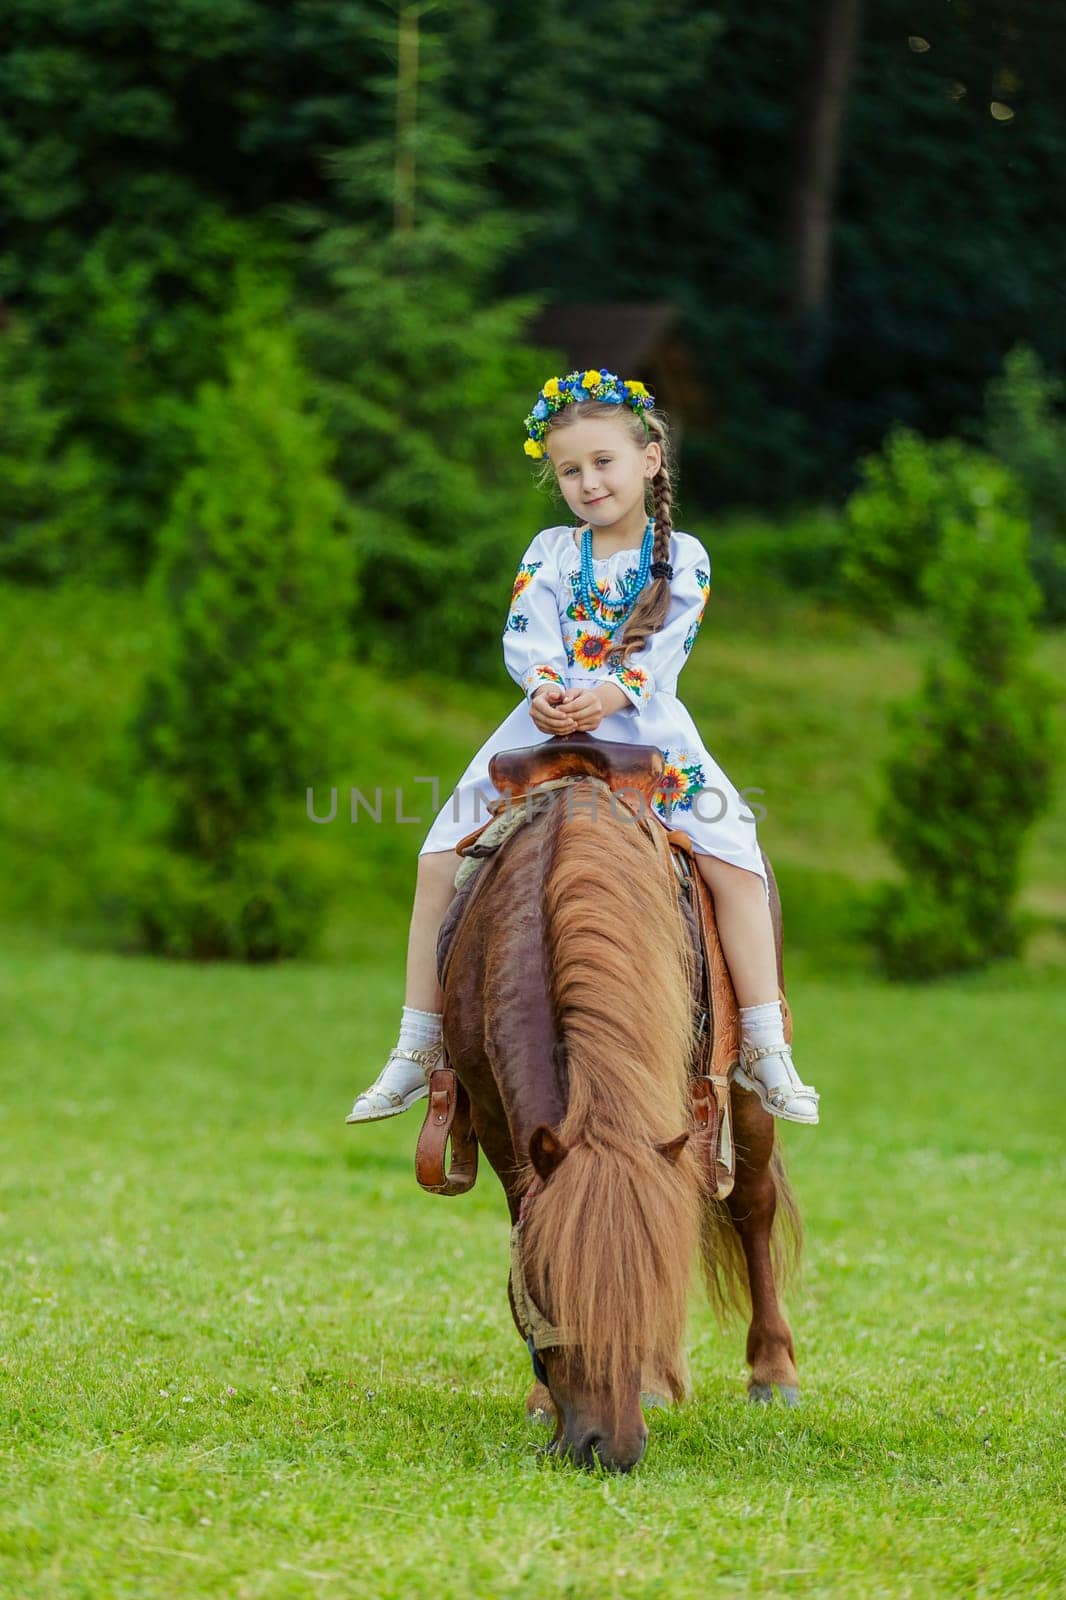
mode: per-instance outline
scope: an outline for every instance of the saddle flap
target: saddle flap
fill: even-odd
[[[585,732],[563,737],[556,736],[540,744],[497,752],[489,762],[489,779],[502,794],[519,794],[545,781],[584,774],[600,778],[614,791],[631,789],[649,801],[664,771],[664,757],[658,746],[598,740]]]

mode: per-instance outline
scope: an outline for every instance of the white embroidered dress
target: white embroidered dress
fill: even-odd
[[[698,538],[676,530],[671,536],[671,602],[666,624],[621,666],[610,652],[611,627],[589,613],[579,597],[580,551],[572,526],[556,526],[540,531],[526,550],[518,570],[502,639],[506,669],[526,695],[475,754],[429,829],[419,854],[448,850],[490,816],[486,804],[500,795],[488,776],[488,762],[495,752],[545,741],[551,737],[536,728],[529,711],[529,696],[545,682],[586,688],[605,680],[619,685],[631,705],[604,717],[592,735],[601,740],[656,745],[662,750],[667,769],[652,802],[656,813],[671,826],[689,834],[697,851],[717,856],[766,878],[751,809],[703,744],[688,710],[676,694],[677,679],[699,631],[710,588],[712,562]],[[640,551],[634,547],[594,561],[594,579],[608,597],[619,598],[627,575],[635,575]]]

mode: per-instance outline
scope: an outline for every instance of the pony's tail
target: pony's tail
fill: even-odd
[[[727,1200],[708,1199],[702,1207],[700,1227],[700,1255],[702,1274],[710,1304],[719,1323],[724,1325],[736,1315],[746,1319],[752,1311],[747,1266],[739,1234],[733,1222]],[[768,1169],[776,1195],[776,1207],[770,1242],[771,1262],[776,1286],[782,1294],[796,1278],[802,1260],[803,1226],[797,1202],[786,1172],[781,1148],[775,1144]]]

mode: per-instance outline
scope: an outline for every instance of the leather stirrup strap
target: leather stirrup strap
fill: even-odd
[[[475,1184],[478,1162],[478,1141],[471,1122],[469,1096],[452,1067],[445,1065],[433,1069],[429,1079],[429,1097],[426,1114],[416,1148],[415,1165],[417,1182],[428,1192],[450,1196],[467,1192]],[[445,1156],[449,1136],[451,1140],[451,1164],[445,1173]]]

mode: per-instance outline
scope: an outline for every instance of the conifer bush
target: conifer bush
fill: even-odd
[[[329,452],[317,419],[308,409],[306,385],[287,330],[279,325],[242,328],[228,359],[228,383],[203,386],[192,422],[198,457],[176,490],[152,578],[171,623],[166,649],[150,675],[130,735],[136,764],[145,776],[157,825],[127,890],[126,909],[140,944],[163,954],[203,958],[269,960],[305,949],[323,904],[323,889],[290,859],[280,831],[288,808],[301,807],[329,747],[326,713],[330,664],[345,652],[353,592],[350,516],[329,468]]]
[[[986,390],[982,433],[988,449],[1012,471],[1026,494],[1032,530],[1031,567],[1043,595],[1042,621],[1060,623],[1066,620],[1066,383],[1046,371],[1036,352],[1030,346],[1018,345],[1007,356],[1002,374],[991,381]]]
[[[951,438],[930,442],[908,428],[898,427],[889,432],[880,451],[866,457],[860,464],[861,484],[844,506],[845,550],[841,566],[841,583],[846,600],[872,619],[888,626],[901,606],[920,606],[923,602],[923,575],[938,553],[942,531],[951,517],[970,522],[992,503],[1001,504],[1007,516],[1018,503],[1018,487],[1008,469],[985,452]]]
[[[936,557],[923,572],[922,594],[942,624],[946,648],[927,666],[922,690],[914,701],[894,709],[900,745],[886,767],[887,788],[878,812],[878,828],[904,870],[904,882],[885,886],[874,897],[870,932],[887,974],[898,979],[926,979],[979,966],[1018,952],[1024,932],[1012,909],[1027,830],[1049,802],[1051,767],[1050,707],[1053,685],[1033,668],[1029,659],[1039,595],[1028,566],[1029,528],[1019,505],[1000,495],[945,519]]]

